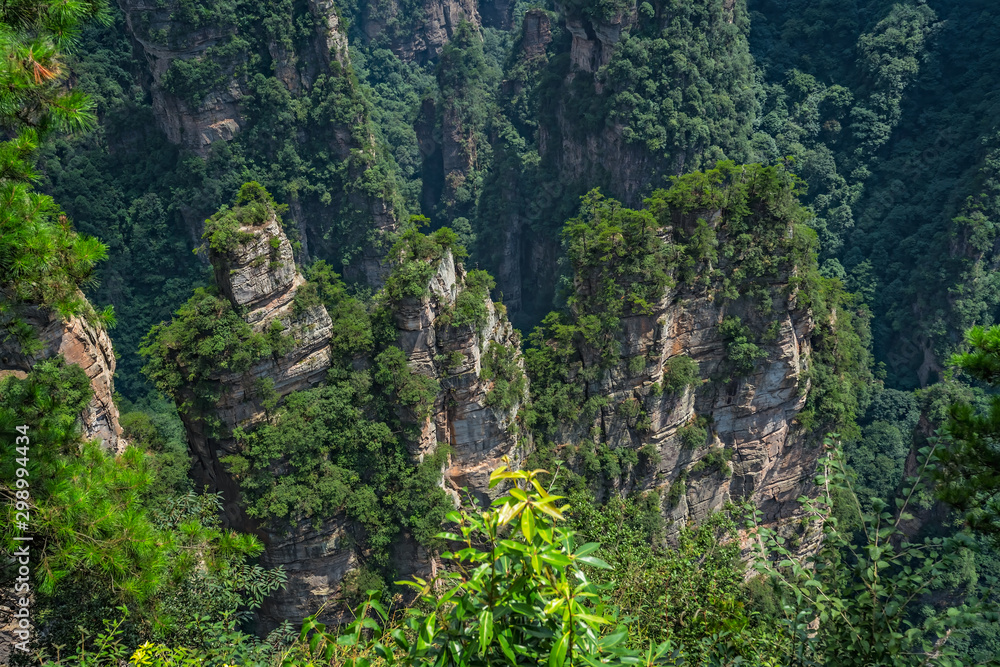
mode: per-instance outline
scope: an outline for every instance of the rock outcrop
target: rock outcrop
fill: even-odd
[[[150,91],[155,119],[171,142],[206,158],[213,143],[235,141],[246,128],[274,122],[246,105],[247,99],[261,99],[256,72],[280,82],[272,100],[278,106],[300,99],[306,110],[325,103],[340,110],[301,116],[285,137],[276,138],[270,128],[263,133],[272,139],[244,149],[277,162],[274,152],[291,142],[301,163],[316,162],[301,169],[325,172],[338,164],[338,175],[316,177],[322,194],[300,194],[304,188],[289,195],[290,216],[299,228],[303,254],[339,262],[350,255],[349,278],[378,286],[385,275],[383,238],[397,229],[396,197],[389,177],[379,187],[367,172],[392,171],[392,165],[383,163],[367,111],[352,74],[344,25],[332,0],[313,0],[287,7],[265,6],[260,10],[272,27],[228,15],[224,8],[192,8],[178,1],[120,0],[129,31],[143,52],[149,74],[145,82]],[[207,213],[196,201],[181,209],[194,237],[200,236],[200,225]],[[312,33],[298,34],[295,40],[276,37],[283,29],[299,31],[302,25],[312,25]]]
[[[718,327],[725,316],[740,313],[740,309],[718,303],[710,289],[671,289],[649,315],[638,315],[622,319],[624,363],[587,388],[611,399],[594,421],[602,441],[612,448],[652,449],[659,460],[654,469],[637,482],[637,490],[659,490],[671,533],[689,521],[698,521],[730,501],[751,500],[763,513],[763,521],[773,526],[787,522],[799,512],[797,498],[810,490],[820,447],[806,440],[794,420],[805,405],[809,384],[806,374],[811,358],[812,313],[797,306],[793,298],[775,297],[776,337],[761,348],[767,353],[766,362],[758,364],[752,373],[723,382],[728,373],[726,342]],[[676,394],[656,390],[671,359],[684,354],[697,364],[700,381]],[[622,405],[635,401],[648,420],[648,428],[637,430],[635,422],[622,417]],[[682,441],[683,428],[705,428],[709,439],[693,446]],[[642,359],[642,371],[630,372],[629,360]],[[711,456],[725,450],[727,461],[712,461]]]
[[[293,392],[323,384],[331,364],[331,318],[322,304],[296,308],[296,294],[305,282],[294,263],[291,246],[274,215],[258,225],[242,226],[232,232],[240,241],[228,252],[209,251],[219,291],[256,333],[266,333],[277,328],[295,341],[289,351],[261,359],[244,372],[212,371],[203,385],[182,389],[178,401],[197,405],[197,395],[217,395],[214,404],[182,413],[195,463],[194,472],[197,483],[224,493],[227,524],[259,535],[267,547],[260,562],[267,567],[283,566],[289,577],[284,592],[270,597],[258,614],[262,628],[269,629],[285,619],[297,619],[313,613],[338,592],[345,576],[363,561],[352,521],[344,516],[328,517],[319,523],[295,520],[279,528],[254,521],[246,514],[238,481],[231,475],[222,459],[239,449],[232,434],[235,429],[251,430],[266,417],[266,401],[279,401]],[[394,308],[399,345],[406,354],[411,371],[437,379],[441,387],[429,416],[420,421],[405,407],[399,406],[401,419],[417,426],[418,436],[408,444],[414,465],[445,442],[451,455],[443,471],[442,485],[451,492],[463,486],[484,497],[488,494],[488,474],[505,454],[519,460],[521,450],[515,424],[527,385],[521,383],[521,393],[503,406],[492,406],[490,395],[495,383],[484,370],[484,358],[493,344],[510,351],[520,373],[517,334],[487,292],[477,293],[485,320],[453,327],[446,318],[456,310],[467,272],[448,254],[440,261],[425,299],[408,299]],[[432,555],[405,536],[393,549],[395,566],[401,571],[427,573]],[[356,362],[364,367],[371,360],[361,359]],[[269,387],[262,393],[262,381]]]
[[[759,179],[780,178],[780,173],[757,167],[733,167],[679,182],[674,190],[649,200],[648,217],[618,224],[605,221],[610,209],[591,209],[567,235],[574,280],[566,333],[552,331],[550,364],[562,373],[558,382],[545,375],[533,390],[539,396],[583,396],[578,406],[543,415],[546,444],[585,473],[598,494],[658,492],[670,539],[687,522],[697,522],[731,502],[751,501],[769,527],[788,532],[797,549],[807,550],[818,544],[819,532],[794,525],[804,512],[798,499],[816,492],[813,478],[822,449],[821,434],[797,423],[809,400],[812,378],[833,375],[855,381],[855,368],[828,365],[848,363],[815,354],[815,346],[828,353],[834,336],[840,345],[850,334],[850,316],[837,320],[836,301],[818,297],[815,259],[799,250],[809,234],[800,230],[795,209],[781,207],[789,192],[776,187],[765,195],[751,194]],[[809,424],[835,418],[821,394],[809,408]],[[735,185],[714,188],[705,185],[714,178],[730,178]],[[620,463],[594,470],[593,455]],[[811,304],[818,303],[826,310],[814,314]],[[725,210],[715,208],[721,200],[728,202]]]
[[[420,18],[402,15],[398,0],[390,0],[383,3],[368,2],[361,17],[362,30],[367,40],[376,40],[387,36],[392,51],[404,61],[424,63],[435,61],[445,45],[451,38],[461,21],[467,21],[478,29],[481,25],[478,3],[474,0],[424,0],[419,11]],[[498,20],[506,14],[495,13]]]
[[[323,306],[318,304],[300,311],[295,306],[295,293],[305,282],[294,263],[291,245],[273,215],[260,227],[241,227],[240,232],[249,238],[230,253],[210,253],[218,288],[256,332],[264,333],[276,328],[294,340],[294,346],[284,354],[268,356],[258,361],[246,372],[214,371],[205,381],[218,396],[210,415],[221,422],[221,426],[210,430],[206,425],[205,415],[197,411],[182,412],[189,437],[189,443],[196,460],[194,473],[198,483],[226,493],[228,520],[246,530],[255,530],[239,506],[239,490],[219,459],[234,452],[232,439],[228,435],[237,427],[251,428],[265,416],[264,396],[261,390],[261,380],[270,381],[270,395],[279,399],[295,391],[310,388],[322,382],[330,365],[331,319]]]
[[[129,32],[140,46],[148,65],[154,116],[170,141],[205,156],[210,145],[217,141],[230,141],[245,124],[242,100],[250,91],[244,65],[249,57],[246,47],[234,47],[234,36],[245,40],[236,25],[219,16],[194,16],[177,1],[120,0]],[[266,44],[276,76],[293,94],[310,87],[320,73],[329,72],[331,62],[347,63],[347,40],[341,29],[340,20],[331,0],[308,0],[308,11],[316,20],[316,33],[301,52],[290,51],[281,43],[272,41]],[[183,95],[180,80],[186,78],[179,64],[190,67],[206,67],[213,81],[187,82],[203,88],[198,95]]]
[[[507,319],[504,307],[484,296],[486,316],[481,325],[473,323],[453,327],[449,321],[456,309],[459,293],[465,288],[465,269],[455,263],[450,251],[439,263],[437,272],[430,283],[431,295],[423,299],[408,299],[397,305],[394,313],[399,345],[406,353],[412,370],[440,381],[441,390],[436,399],[431,417],[420,424],[422,434],[413,445],[414,456],[421,457],[432,452],[439,443],[447,443],[450,453],[445,478],[452,488],[466,488],[484,498],[488,495],[488,480],[490,472],[501,464],[501,457],[509,456],[516,464],[524,455],[518,439],[517,414],[526,397],[524,390],[507,408],[491,406],[490,394],[496,382],[484,372],[484,358],[492,344],[509,352],[517,359],[518,372],[523,374],[519,336]]]
[[[252,430],[266,415],[262,381],[267,382],[269,400],[279,400],[295,391],[312,388],[323,382],[331,363],[330,341],[333,324],[325,308],[319,304],[296,309],[295,295],[305,282],[295,265],[291,245],[273,214],[262,225],[239,227],[246,240],[229,252],[210,252],[219,291],[228,299],[254,331],[262,334],[276,327],[294,340],[294,346],[283,354],[267,356],[242,373],[216,371],[206,381],[218,397],[208,414],[199,410],[181,411],[195,463],[193,473],[198,485],[224,493],[226,522],[237,529],[258,534],[267,547],[260,561],[267,567],[282,566],[288,574],[287,595],[272,596],[262,612],[266,624],[285,618],[300,618],[316,611],[319,605],[312,603],[332,591],[357,558],[346,536],[344,519],[330,519],[317,528],[308,523],[292,524],[285,530],[274,530],[247,517],[238,482],[230,475],[222,459],[238,450],[231,434],[236,427]]]
[[[245,82],[233,77],[238,59],[230,57],[224,62],[214,56],[212,49],[229,41],[235,32],[235,26],[214,24],[191,26],[178,20],[180,2],[156,2],[144,0],[120,0],[127,27],[145,55],[151,80],[150,89],[155,117],[159,125],[172,143],[205,155],[211,143],[221,140],[228,141],[239,131],[243,122],[240,101],[245,93]],[[165,89],[164,80],[174,61],[190,63],[217,62],[220,68],[218,84],[206,92],[196,104]]]
[[[85,411],[81,416],[83,437],[88,440],[97,438],[106,451],[117,453],[123,452],[127,444],[122,435],[118,409],[114,402],[114,376],[116,361],[111,341],[106,330],[86,317],[72,316],[66,320],[53,310],[28,306],[20,316],[34,329],[42,345],[40,351],[31,355],[25,354],[21,347],[13,337],[0,341],[0,375],[13,374],[23,378],[38,361],[62,355],[67,363],[79,365],[90,379],[93,395]]]

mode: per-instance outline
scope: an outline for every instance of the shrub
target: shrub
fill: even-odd
[[[488,405],[504,410],[509,410],[525,400],[528,386],[527,379],[517,360],[517,349],[491,341],[482,359],[482,366],[481,377],[494,382],[493,386],[487,394],[486,401]]]
[[[447,227],[443,227],[429,235],[422,234],[413,227],[402,233],[390,252],[396,263],[385,284],[386,292],[392,302],[397,302],[405,298],[422,298],[428,295],[430,281],[436,272],[440,261],[447,252],[451,252],[456,262],[467,256],[467,251],[459,244],[457,235]]]
[[[477,330],[481,330],[486,323],[488,315],[488,308],[487,301],[490,295],[490,290],[495,287],[495,280],[488,272],[480,270],[471,270],[466,273],[463,289],[457,294],[455,310],[451,321],[452,325],[457,327],[470,324]]]
[[[258,182],[252,181],[243,185],[237,195],[232,209],[224,206],[207,220],[206,219],[202,238],[207,240],[209,248],[218,253],[234,252],[240,245],[248,242],[254,238],[254,233],[242,230],[246,227],[256,227],[264,224],[273,216],[280,221],[280,214],[288,208],[284,205],[278,206],[272,196]],[[278,246],[272,245],[272,250],[276,250]],[[270,242],[279,241],[275,237]]]
[[[732,469],[729,462],[732,458],[735,451],[721,447],[712,447],[691,469],[691,473],[699,473],[707,471],[718,470],[728,477],[732,474]]]
[[[719,331],[726,342],[726,352],[727,358],[733,366],[734,372],[741,377],[753,372],[758,361],[767,357],[767,353],[751,341],[751,333],[748,327],[744,326],[739,316],[726,316],[719,326]]]
[[[495,511],[464,510],[447,515],[457,530],[440,535],[462,549],[443,553],[441,558],[454,563],[454,573],[448,572],[431,582],[418,578],[403,583],[417,591],[419,604],[408,610],[402,624],[405,631],[384,632],[380,624],[390,619],[377,594],[357,611],[355,620],[339,638],[311,618],[304,622],[299,642],[284,664],[289,667],[318,659],[336,664],[350,664],[350,657],[362,654],[392,655],[391,664],[413,667],[430,664],[469,664],[463,656],[479,656],[475,664],[549,664],[557,667],[584,662],[615,666],[630,664],[641,654],[626,647],[627,629],[619,625],[614,610],[603,605],[600,590],[590,582],[590,571],[610,567],[593,553],[600,547],[595,543],[579,544],[572,531],[560,526],[566,506],[559,506],[560,497],[548,494],[538,480],[541,471],[508,472],[503,467],[491,474],[491,487],[505,481],[514,482],[507,495],[494,502]],[[653,662],[671,650],[669,643],[642,654]]]
[[[704,444],[708,437],[708,431],[706,428],[707,420],[703,417],[693,417],[689,422],[677,430],[677,434],[684,449],[694,449]]]
[[[684,354],[669,358],[664,364],[661,386],[663,392],[673,395],[677,395],[683,392],[687,387],[695,384],[699,379],[697,362]]]
[[[441,386],[436,379],[416,373],[410,369],[404,352],[396,347],[389,347],[375,358],[374,379],[394,393],[401,403],[412,408],[420,420],[428,419]]]

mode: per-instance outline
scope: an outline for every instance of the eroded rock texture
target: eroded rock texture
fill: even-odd
[[[510,456],[515,463],[522,459],[515,422],[524,397],[507,409],[489,406],[488,396],[495,383],[483,373],[483,357],[491,343],[515,351],[519,360],[519,336],[507,319],[503,308],[486,296],[487,319],[481,328],[471,324],[456,327],[442,322],[442,314],[454,312],[458,295],[464,287],[465,270],[448,253],[441,261],[436,274],[430,283],[432,296],[421,300],[409,299],[398,305],[394,313],[399,343],[416,372],[438,379],[441,385],[431,418],[422,423],[420,439],[412,445],[415,456],[421,457],[432,452],[440,442],[450,446],[449,464],[444,475],[453,489],[466,487],[484,498],[488,493],[489,472],[500,465],[502,456]]]
[[[460,22],[466,21],[478,28],[481,24],[479,9],[476,0],[423,0],[418,10],[418,17],[403,14],[404,10],[397,0],[382,3],[370,2],[364,7],[361,24],[365,36],[369,41],[388,36],[392,50],[404,61],[416,61],[422,63],[435,60],[454,33]],[[502,9],[491,11],[491,17],[495,16],[498,21],[509,20],[507,12]],[[390,24],[393,28],[392,34],[385,34]]]
[[[117,453],[123,452],[127,444],[122,435],[118,409],[113,400],[116,361],[111,341],[105,329],[83,317],[75,316],[65,320],[54,311],[31,307],[22,314],[23,319],[34,329],[43,345],[42,349],[35,355],[26,355],[13,337],[0,341],[0,376],[11,373],[23,378],[38,361],[62,355],[67,363],[79,365],[90,379],[93,395],[85,411],[81,416],[83,437],[87,439],[98,439],[105,450]]]
[[[249,36],[241,34],[233,17],[192,12],[178,1],[120,0],[129,32],[140,46],[148,65],[155,118],[171,142],[205,156],[211,143],[231,140],[244,126],[243,98],[250,92],[244,65],[249,57],[246,47],[233,41],[234,36],[244,40]],[[347,64],[347,42],[333,3],[328,0],[308,0],[308,12],[317,19],[315,33],[300,52],[290,50],[283,44],[273,40],[266,45],[277,77],[293,94],[311,86],[319,74],[329,72],[331,61]],[[213,65],[210,84],[196,95],[185,89],[175,61],[181,61],[181,66]],[[173,75],[168,74],[173,64],[175,68]]]
[[[648,313],[627,315],[621,319],[620,339],[622,360],[586,383],[586,396],[607,399],[591,421],[564,425],[554,440],[558,447],[567,445],[632,449],[638,455],[638,465],[602,493],[658,492],[669,542],[684,524],[698,522],[731,502],[749,501],[762,512],[761,522],[794,537],[801,552],[814,548],[821,536],[814,530],[802,535],[796,523],[803,515],[798,498],[815,494],[813,479],[822,449],[817,433],[806,433],[795,421],[807,402],[815,325],[812,312],[797,302],[797,292],[783,280],[765,284],[772,311],[765,314],[745,300],[724,300],[717,279],[708,284],[682,284],[668,289]],[[728,347],[731,335],[722,326],[725,318],[736,316],[750,330],[764,333],[756,338],[762,356],[748,373],[735,370]],[[685,356],[697,365],[697,381],[675,390],[663,387],[664,375]],[[584,345],[581,350],[584,368],[601,364],[596,352]],[[578,294],[587,294],[587,285],[578,283]]]
[[[219,396],[211,412],[222,424],[211,432],[206,426],[203,414],[198,411],[182,412],[196,459],[195,475],[199,483],[225,491],[230,502],[227,506],[227,516],[233,522],[249,528],[249,522],[238,505],[238,489],[219,460],[233,451],[233,441],[228,435],[236,426],[251,427],[265,416],[261,381],[270,381],[272,389],[279,399],[295,391],[310,388],[322,382],[330,365],[329,343],[332,323],[326,310],[319,304],[296,313],[294,301],[296,291],[305,281],[294,266],[291,245],[273,216],[259,227],[242,227],[241,231],[251,238],[231,253],[211,253],[218,288],[256,332],[263,333],[278,325],[284,335],[294,338],[295,346],[283,355],[272,355],[258,361],[245,374],[216,370],[206,381]]]
[[[809,442],[795,426],[795,418],[805,405],[809,383],[805,376],[809,363],[813,325],[810,313],[796,306],[795,301],[779,296],[775,301],[776,339],[762,346],[768,357],[751,374],[725,382],[719,379],[731,374],[727,366],[726,342],[718,327],[726,315],[742,314],[747,322],[753,315],[718,303],[709,289],[671,289],[651,314],[622,319],[625,363],[588,386],[588,391],[610,397],[610,403],[601,409],[594,425],[608,447],[653,448],[660,459],[655,468],[634,482],[638,490],[659,490],[672,533],[686,522],[700,520],[729,501],[750,500],[764,512],[763,520],[772,525],[785,522],[799,510],[798,497],[809,490],[820,448]],[[666,363],[682,354],[697,362],[700,381],[676,394],[657,391],[653,384],[661,381]],[[623,415],[622,404],[636,400],[649,420],[648,428],[636,429],[636,422]],[[697,424],[708,430],[708,440],[693,446],[683,443],[681,430]],[[724,464],[698,464],[719,449],[731,454],[731,475]],[[629,372],[632,358],[644,360],[642,371]]]
[[[145,56],[149,76],[144,80],[151,93],[155,120],[171,142],[206,158],[212,143],[234,141],[245,129],[274,121],[261,115],[260,104],[262,94],[277,106],[299,99],[306,110],[328,103],[332,107],[309,118],[300,113],[288,141],[303,162],[315,157],[321,164],[304,167],[325,170],[334,164],[342,172],[339,183],[329,176],[320,183],[333,194],[290,194],[289,216],[299,228],[303,255],[328,259],[338,264],[345,254],[353,259],[346,271],[349,278],[378,286],[385,277],[383,237],[397,229],[396,201],[389,185],[378,191],[365,171],[393,168],[380,162],[375,135],[351,72],[345,27],[332,0],[308,0],[283,9],[271,8],[270,28],[227,13],[224,6],[207,5],[194,8],[178,0],[120,0],[129,31]],[[182,211],[193,236],[198,237],[205,212],[202,202],[194,202]],[[266,154],[275,149],[262,141],[254,149]],[[266,87],[272,83],[256,75],[274,76],[276,89]],[[274,131],[265,128],[264,135],[275,142]],[[296,32],[294,41],[287,36],[288,31]]]
[[[257,524],[245,514],[238,484],[221,460],[236,451],[237,444],[231,435],[235,428],[251,429],[266,417],[261,381],[270,381],[271,399],[322,384],[331,365],[331,319],[322,304],[296,312],[295,293],[305,282],[293,263],[292,247],[274,216],[261,225],[239,228],[248,238],[229,253],[210,253],[219,289],[256,332],[266,332],[280,322],[283,335],[292,336],[296,344],[287,353],[259,360],[246,373],[216,372],[207,380],[219,400],[207,410],[191,410],[183,415],[195,461],[196,482],[224,492],[227,523],[244,531],[257,533],[267,545],[261,563],[269,567],[282,566],[289,575],[286,590],[269,598],[259,614],[262,628],[270,629],[285,619],[298,619],[313,613],[340,590],[342,579],[363,560],[349,520],[342,516],[330,517],[317,526],[308,521],[292,522],[280,528]],[[448,254],[439,264],[427,298],[409,300],[394,309],[399,341],[413,371],[438,379],[441,386],[430,417],[419,422],[411,411],[401,407],[401,418],[419,426],[420,436],[409,444],[415,463],[445,442],[452,452],[441,483],[452,491],[465,486],[485,497],[489,472],[505,454],[519,460],[518,438],[513,427],[521,401],[505,409],[488,406],[488,395],[494,383],[483,373],[482,356],[490,343],[517,349],[517,335],[498,306],[485,295],[486,321],[480,326],[452,327],[439,321],[443,313],[453,309],[464,286],[465,270]],[[431,555],[405,536],[393,548],[394,565],[402,572],[427,574],[434,566]]]
[[[245,514],[238,482],[232,478],[221,459],[236,452],[236,444],[231,435],[234,428],[251,429],[265,417],[265,396],[282,398],[295,391],[308,389],[322,383],[330,366],[331,319],[322,304],[296,310],[295,293],[305,282],[294,264],[291,245],[273,215],[260,226],[239,228],[250,238],[231,252],[210,254],[219,289],[256,332],[264,333],[279,325],[283,335],[292,337],[296,344],[285,353],[262,358],[244,373],[216,371],[205,382],[218,397],[214,406],[181,412],[195,460],[193,471],[197,484],[224,493],[226,522],[242,531],[257,533],[267,546],[261,562],[269,567],[282,566],[289,573],[288,594],[270,598],[264,613],[268,618],[300,617],[317,611],[307,603],[316,591],[327,591],[337,583],[356,558],[350,546],[345,545],[343,520],[326,521],[318,530],[305,523],[286,526],[289,533],[259,525]],[[191,388],[186,393],[194,400]]]

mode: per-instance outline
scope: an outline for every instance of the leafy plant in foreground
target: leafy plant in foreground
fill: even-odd
[[[850,489],[850,479],[838,445],[829,437],[825,444],[829,452],[821,462],[822,475],[816,481],[822,491],[818,500],[802,498],[811,522],[822,526],[823,542],[818,552],[801,563],[775,531],[757,524],[758,509],[747,523],[758,548],[757,570],[772,576],[782,590],[783,623],[791,641],[785,665],[961,665],[952,643],[979,625],[1000,620],[997,607],[986,602],[984,593],[974,587],[963,597],[953,590],[943,594],[951,574],[961,566],[962,550],[973,545],[971,537],[964,533],[915,541],[903,530],[903,523],[914,519],[909,506],[924,487],[936,446],[921,449],[917,475],[910,478],[904,496],[896,499],[894,512],[886,502],[875,500],[873,513],[862,512],[861,540],[854,542],[850,533],[838,530],[837,519],[831,516],[832,490],[840,484]]]
[[[374,594],[357,612],[357,620],[338,638],[311,617],[305,621],[297,647],[285,658],[284,666],[332,664],[354,667],[369,667],[377,658],[389,665],[471,666],[545,664],[554,667],[569,665],[652,665],[672,651],[668,642],[641,652],[626,647],[627,629],[603,602],[600,588],[590,581],[587,568],[609,569],[609,565],[592,554],[600,547],[597,543],[576,544],[574,532],[560,526],[568,506],[559,506],[560,496],[551,495],[538,480],[543,471],[508,471],[505,465],[491,474],[491,486],[513,481],[507,495],[493,501],[491,509],[483,512],[453,512],[447,517],[457,525],[458,533],[448,532],[439,535],[462,548],[441,555],[453,567],[430,582],[419,578],[403,583],[417,590],[418,603],[408,611],[401,627],[383,633],[382,626],[390,616]]]

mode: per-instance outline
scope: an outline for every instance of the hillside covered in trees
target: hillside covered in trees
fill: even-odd
[[[549,665],[1000,665],[1000,192],[997,180],[1000,6],[988,0],[213,0],[16,0],[0,4],[0,473],[4,520],[0,527],[0,662],[16,665]]]

